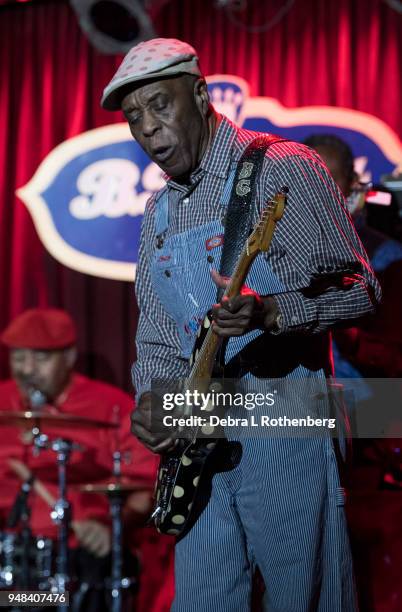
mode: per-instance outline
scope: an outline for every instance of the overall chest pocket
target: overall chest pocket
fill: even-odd
[[[193,229],[188,236],[188,252],[191,264],[192,272],[189,279],[189,292],[191,301],[192,319],[202,322],[206,314],[217,301],[217,288],[211,277],[211,270],[219,271],[223,246],[224,230],[221,222],[217,220]],[[193,343],[195,340],[197,329],[192,329],[193,339]]]
[[[154,255],[151,270],[151,278],[154,290],[158,297],[167,314],[172,318],[176,325],[180,339],[182,351],[182,357],[187,358],[190,356],[193,344],[193,339],[187,331],[187,323],[190,311],[193,307],[191,300],[191,270],[188,264],[188,257],[184,250],[183,245],[176,241],[172,242],[168,239],[162,249],[157,249]]]
[[[168,238],[161,249],[157,249],[154,255],[151,275],[154,289],[168,315],[175,321],[180,338],[183,357],[188,358],[191,354],[198,327],[207,312],[215,302],[217,289],[212,280],[210,273],[211,268],[219,269],[220,259],[223,241],[223,229],[219,220],[208,224],[194,228],[186,232]]]

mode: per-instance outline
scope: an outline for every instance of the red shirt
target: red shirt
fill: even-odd
[[[83,450],[74,450],[71,454],[67,469],[68,497],[71,504],[73,520],[94,519],[104,522],[109,522],[109,507],[105,496],[77,491],[72,485],[112,480],[112,454],[119,438],[119,449],[128,453],[129,458],[122,462],[122,472],[124,476],[147,488],[153,487],[158,458],[143,447],[130,432],[130,414],[133,408],[133,400],[119,389],[98,381],[91,380],[79,374],[74,374],[70,384],[55,402],[56,409],[60,412],[106,421],[115,421],[117,410],[121,424],[119,429],[94,428],[81,430],[77,429],[42,430],[53,438],[62,437],[68,438],[83,446]],[[36,457],[32,451],[32,444],[23,442],[23,430],[15,427],[0,427],[0,528],[4,528],[6,520],[22,482],[7,464],[7,459],[12,458],[18,459],[28,466],[35,476],[40,479],[54,497],[58,499],[56,455],[52,450],[42,450]],[[29,505],[31,509],[31,528],[34,534],[55,538],[57,530],[51,519],[49,506],[32,489],[29,499]],[[0,382],[0,411],[19,411],[27,409],[14,381]]]

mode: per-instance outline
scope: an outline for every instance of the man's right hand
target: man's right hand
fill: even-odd
[[[88,520],[74,521],[72,523],[72,528],[79,542],[84,548],[97,557],[104,557],[111,551],[111,533],[110,528],[95,520],[87,519]]]
[[[143,444],[150,450],[155,453],[161,454],[173,449],[176,440],[172,437],[167,437],[168,432],[154,433],[152,429],[163,429],[161,421],[159,421],[160,427],[157,427],[157,420],[153,414],[151,423],[152,410],[151,401],[152,395],[150,391],[142,395],[136,408],[132,414],[132,422],[131,431],[139,440]],[[152,421],[154,426],[152,428]]]

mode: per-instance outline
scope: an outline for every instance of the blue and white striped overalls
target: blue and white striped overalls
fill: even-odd
[[[172,611],[177,612],[247,612],[250,606],[251,580],[255,564],[259,567],[266,585],[266,609],[270,612],[353,612],[355,608],[353,573],[343,507],[344,497],[340,485],[335,454],[330,437],[292,438],[263,438],[240,438],[242,450],[240,461],[232,470],[214,474],[212,481],[212,493],[208,504],[189,533],[176,544],[176,591]],[[154,289],[166,310],[175,320],[180,334],[183,358],[190,355],[198,322],[216,300],[216,288],[210,278],[210,268],[219,269],[223,228],[221,218],[165,239],[162,248],[156,250],[151,273]],[[264,256],[258,255],[246,283],[261,294],[274,294],[284,290]],[[165,189],[157,202],[155,216],[156,234],[163,235],[168,223],[168,193]],[[263,336],[257,331],[229,342],[226,356],[230,359],[250,342]],[[323,369],[311,370],[300,362],[288,373],[290,377],[324,377]],[[227,205],[234,173],[233,168],[223,194],[223,205]],[[209,251],[205,248],[212,236],[218,245]],[[276,337],[275,342],[286,342],[286,338]],[[310,342],[309,337],[294,342]]]

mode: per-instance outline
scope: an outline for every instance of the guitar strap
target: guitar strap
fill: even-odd
[[[253,203],[255,199],[257,180],[261,171],[267,149],[275,143],[288,141],[287,139],[272,135],[263,135],[255,138],[247,147],[243,153],[237,165],[233,180],[229,202],[226,213],[225,219],[224,242],[219,273],[223,276],[230,277],[232,274],[243,247],[252,229],[253,211]],[[224,288],[219,288],[217,294],[217,302],[221,301],[224,292]]]
[[[289,140],[275,135],[266,134],[257,137],[247,146],[238,163],[233,177],[228,178],[233,180],[229,202],[226,213],[225,220],[224,241],[219,272],[222,276],[231,277],[243,247],[252,229],[253,213],[253,203],[255,199],[257,181],[260,174],[267,149],[275,143]],[[224,340],[220,346],[215,363],[214,376],[218,378],[224,376],[226,344],[228,340]],[[224,288],[218,288],[216,302],[220,302],[224,293]]]

